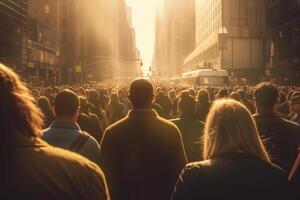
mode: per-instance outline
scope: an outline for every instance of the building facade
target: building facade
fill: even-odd
[[[65,16],[63,16],[61,29],[62,35],[62,61],[65,66],[65,71],[66,77],[70,77],[71,82],[93,81],[97,81],[114,78],[128,77],[135,73],[136,62],[132,61],[136,54],[135,32],[131,24],[131,11],[126,5],[124,0],[117,0],[103,1],[91,0],[87,1],[81,0],[75,0],[73,1],[66,1],[61,7],[64,13],[69,13]]]
[[[0,4],[0,62],[9,66],[25,78],[27,77],[27,16],[27,0],[19,0],[17,1],[1,1]]]
[[[195,9],[194,0],[165,0],[164,7],[162,13],[158,13],[156,19],[156,40],[153,64],[154,71],[156,76],[161,77],[173,77],[180,76],[183,72],[183,62],[186,56],[189,55],[194,48],[195,40]]]
[[[294,84],[299,83],[300,75],[300,0],[267,0],[267,42],[266,46],[267,62],[267,74],[274,78],[279,82],[289,84]]]
[[[201,68],[225,69],[229,71],[232,77],[244,78],[252,82],[253,82],[264,74],[265,62],[265,27],[266,29],[265,19],[266,13],[264,0],[196,0],[196,48],[184,61],[186,71]]]
[[[28,34],[28,81],[36,84],[55,85],[61,83],[61,70],[59,42],[59,11],[58,13],[59,0],[28,0]]]

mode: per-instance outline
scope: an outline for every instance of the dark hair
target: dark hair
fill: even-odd
[[[220,89],[218,93],[218,98],[224,98],[229,96],[228,90],[226,89]]]
[[[64,90],[57,95],[54,100],[54,106],[55,112],[57,117],[72,117],[79,107],[79,99],[77,95],[73,91],[66,89],[68,90]]]
[[[230,95],[231,100],[232,99],[240,102],[241,101],[241,97],[238,92],[232,92]]]
[[[209,93],[207,89],[200,89],[198,92],[197,97],[198,98],[196,98],[199,103],[203,103],[208,104],[210,101]]]
[[[26,86],[20,79],[18,75],[11,69],[5,66],[0,63],[0,99],[1,97],[0,106],[0,118],[3,120],[0,120],[0,133],[1,139],[4,143],[8,143],[11,138],[14,133],[19,133],[31,137],[36,137],[38,136],[43,125],[43,115],[39,108],[35,105],[34,99]]]
[[[189,91],[185,91],[181,94],[178,104],[178,108],[184,113],[194,113],[195,109],[196,103],[194,99],[189,93]]]
[[[119,104],[120,104],[120,103],[119,99],[118,94],[114,93],[112,95],[111,93],[110,103],[109,101],[109,106],[115,106]]]
[[[48,98],[44,96],[42,96],[38,99],[37,104],[37,106],[41,109],[43,113],[51,111],[51,106]]]
[[[80,109],[81,113],[85,113],[85,114],[89,115],[90,111],[89,103],[85,97],[79,97],[80,105]]]
[[[255,87],[254,96],[256,100],[256,104],[259,106],[267,108],[273,108],[277,101],[279,96],[279,92],[276,85],[268,82],[264,82],[259,84]]]
[[[42,96],[38,99],[37,104],[37,105],[41,110],[46,118],[50,117],[51,115],[52,117],[52,112],[50,103],[48,98],[44,96]]]
[[[152,83],[148,80],[144,79],[137,79],[133,81],[130,86],[130,98],[134,108],[140,109],[145,108],[150,108],[152,103],[153,97],[153,87]]]

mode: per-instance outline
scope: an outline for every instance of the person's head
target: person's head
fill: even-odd
[[[207,89],[200,89],[198,92],[197,96],[197,100],[198,102],[204,104],[202,103],[206,104],[210,102],[210,100],[209,93]]]
[[[220,89],[218,93],[218,97],[219,99],[226,98],[229,96],[229,93],[227,89]]]
[[[152,103],[154,98],[153,90],[153,86],[151,82],[149,80],[143,79],[137,79],[133,81],[130,86],[130,93],[129,97],[132,103],[134,109],[148,109],[152,107]]]
[[[241,99],[240,95],[236,92],[232,92],[230,95],[230,98],[237,101],[241,101]]]
[[[291,110],[294,114],[295,113],[300,114],[300,92],[298,91],[296,91],[296,93],[295,91],[291,97],[290,102],[289,101]]]
[[[170,90],[168,93],[169,98],[172,100],[176,98],[176,94],[175,90]]]
[[[183,91],[181,95],[178,103],[178,107],[179,111],[183,113],[184,114],[194,114],[195,108],[196,103],[195,102],[194,98],[189,94],[189,91]]]
[[[269,157],[261,140],[259,136],[255,122],[248,109],[242,104],[234,100],[226,99],[215,101],[209,113],[205,124],[204,139],[204,159],[210,159],[218,156],[235,153],[243,153],[252,155],[265,161],[270,162]]]
[[[267,110],[271,111],[275,109],[274,108],[278,100],[279,96],[279,92],[275,84],[273,84],[268,82],[264,82],[259,84],[255,87],[254,96],[254,100],[257,111],[258,112],[260,112],[262,110]]]
[[[95,90],[91,90],[89,93],[89,95],[88,100],[95,106],[97,106],[99,103],[99,95],[97,91]]]
[[[77,119],[79,111],[79,106],[80,104],[78,96],[73,91],[69,90],[63,90],[55,97],[54,102],[54,111],[56,119],[61,120],[59,119],[63,120],[75,122],[77,121]]]
[[[90,112],[89,107],[89,103],[85,97],[79,97],[80,105],[80,112],[85,114],[89,115]]]
[[[196,90],[192,88],[189,88],[188,91],[190,95],[190,96],[195,97],[196,95]]]
[[[109,104],[110,106],[114,105],[119,104],[119,99],[117,94],[115,93],[114,92],[111,96]]]
[[[36,105],[33,97],[24,83],[20,79],[16,73],[11,69],[5,66],[0,63],[0,120],[0,135],[2,143],[8,144],[11,140],[15,133],[22,134],[29,137],[37,137],[42,129],[43,123],[43,115],[39,108]]]
[[[42,111],[45,115],[48,114],[49,114],[53,111],[51,111],[51,106],[49,101],[47,97],[43,96],[42,96],[38,99],[37,104],[37,105]]]

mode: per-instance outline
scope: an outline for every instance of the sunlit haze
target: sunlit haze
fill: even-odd
[[[164,0],[126,0],[127,4],[127,5],[132,7],[133,23],[134,26],[136,30],[137,44],[138,48],[141,50],[141,56],[143,60],[145,68],[151,66],[151,63],[153,55],[155,35],[155,16],[156,10],[160,8],[162,5]]]

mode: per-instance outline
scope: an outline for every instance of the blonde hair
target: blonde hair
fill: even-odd
[[[5,120],[0,121],[1,138],[6,142],[10,138],[12,133],[16,133],[17,132],[30,137],[38,137],[43,124],[43,115],[39,108],[35,104],[34,99],[29,90],[26,86],[26,84],[22,82],[17,74],[11,69],[7,67],[0,63],[0,118]]]
[[[214,157],[226,154],[235,153],[243,153],[250,154],[259,158],[267,162],[270,162],[270,159],[266,150],[259,136],[257,129],[256,124],[253,118],[247,108],[242,104],[234,100],[226,99],[215,101],[212,108],[208,115],[206,122],[204,134],[204,149],[203,153],[204,159],[210,159]]]

